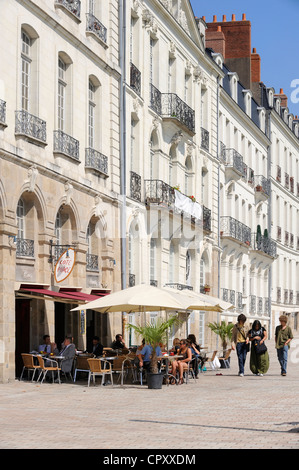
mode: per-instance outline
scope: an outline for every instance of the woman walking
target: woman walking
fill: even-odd
[[[249,343],[248,332],[249,328],[245,324],[247,317],[243,314],[238,315],[238,323],[234,325],[232,332],[232,350],[236,350],[238,358],[239,368],[239,376],[244,377],[244,368],[246,360],[247,353],[249,349]]]
[[[290,343],[293,337],[292,329],[287,324],[288,318],[286,315],[282,315],[279,317],[280,325],[276,327],[275,334],[275,341],[277,352],[278,360],[280,364],[281,368],[281,375],[286,376],[287,369],[288,351],[290,347]]]
[[[259,376],[263,376],[268,371],[269,367],[269,356],[268,351],[265,345],[265,341],[267,338],[267,332],[258,319],[253,322],[252,328],[249,332],[248,335],[251,342],[250,367],[252,373]]]

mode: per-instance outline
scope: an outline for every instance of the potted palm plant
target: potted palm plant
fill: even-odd
[[[231,341],[232,337],[232,331],[234,326],[232,323],[228,324],[223,320],[222,319],[221,323],[216,322],[210,323],[209,322],[208,326],[215,334],[219,336],[222,342],[223,352],[223,357],[225,356],[225,352],[227,349],[228,341]]]
[[[168,337],[168,331],[174,324],[179,323],[178,316],[173,316],[168,319],[169,320],[163,321],[160,319],[155,323],[148,323],[144,326],[138,326],[131,324],[128,325],[128,329],[133,328],[137,334],[144,339],[145,343],[150,345],[152,349],[152,352],[150,364],[150,371],[147,375],[148,388],[157,389],[162,388],[163,374],[159,372],[158,365],[158,360],[156,352],[156,348],[167,341]]]

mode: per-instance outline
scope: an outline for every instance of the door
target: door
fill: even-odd
[[[15,359],[16,377],[20,377],[23,367],[23,363],[21,353],[30,353],[30,299],[16,299],[15,314],[15,339],[16,343],[15,348]]]
[[[62,348],[62,346],[61,346],[64,341],[66,335],[65,326],[65,304],[60,302],[55,302],[55,341],[57,345],[59,352]]]

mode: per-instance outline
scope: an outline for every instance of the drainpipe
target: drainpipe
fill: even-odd
[[[220,283],[220,279],[221,257],[220,234],[220,173],[219,150],[219,99],[220,91],[219,93],[220,87],[220,77],[218,74],[217,79],[217,149],[218,171],[218,186],[217,191],[218,195],[217,200],[218,200],[217,229],[218,251],[218,297],[219,299],[221,294]],[[220,323],[220,314],[218,311],[217,316],[217,322]],[[219,349],[219,339],[217,334],[217,349]]]
[[[119,0],[119,59],[121,72],[120,83],[120,101],[119,105],[120,111],[120,222],[121,252],[121,285],[122,289],[125,289],[127,284],[127,271],[126,266],[127,262],[126,249],[126,174],[126,95],[125,91],[126,79],[126,0]],[[123,312],[122,314],[122,333],[124,336],[125,322],[125,317]]]
[[[272,236],[271,232],[272,226],[271,222],[272,220],[272,196],[271,171],[272,149],[272,141],[268,148],[267,157],[267,177],[270,182],[270,195],[268,201],[268,231],[269,237],[271,240]],[[269,268],[268,285],[268,304],[269,326],[269,339],[273,338],[272,337],[272,307],[271,303],[272,293],[272,285],[273,279],[272,281],[273,272],[272,263]],[[271,109],[268,112],[268,137],[271,142]]]

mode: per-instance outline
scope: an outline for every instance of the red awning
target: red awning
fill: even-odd
[[[49,297],[54,300],[62,301],[64,300],[68,302],[73,301],[73,303],[83,303],[98,299],[102,295],[93,295],[75,291],[70,291],[60,292],[52,291],[47,289],[39,288],[31,288],[27,287],[25,288],[21,287],[19,291],[20,294],[25,293],[27,297],[31,294],[36,296],[36,295],[42,298]]]

